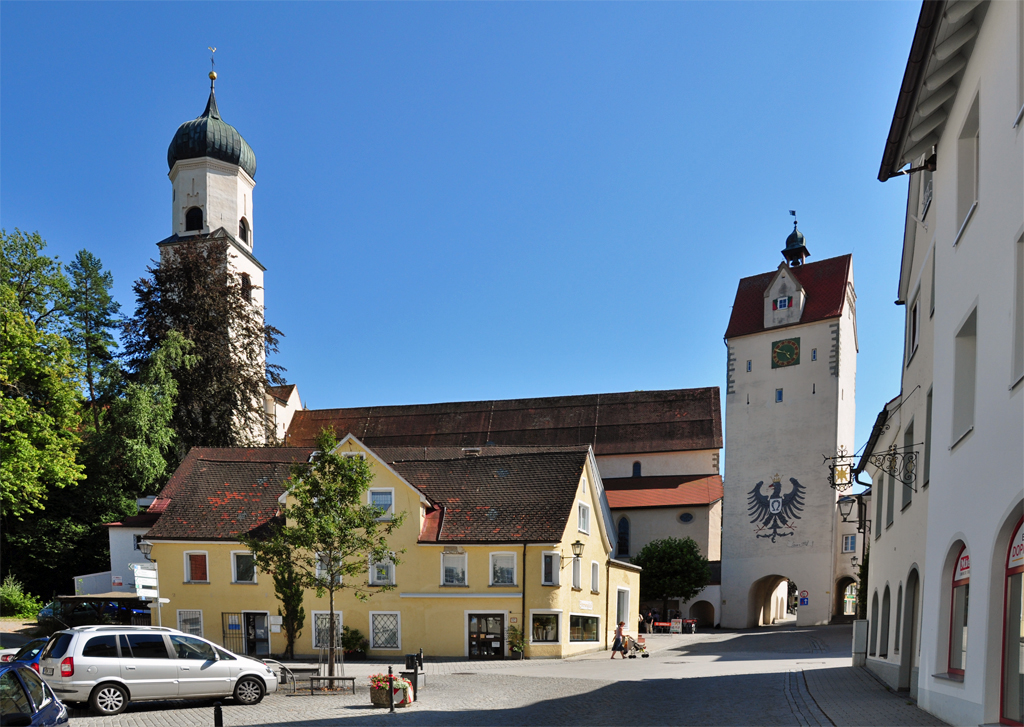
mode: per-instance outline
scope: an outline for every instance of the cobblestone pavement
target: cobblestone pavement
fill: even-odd
[[[416,727],[490,725],[532,726],[537,725],[834,725],[938,725],[942,723],[888,690],[862,669],[850,667],[850,627],[789,628],[649,637],[650,658],[610,662],[606,651],[562,661],[476,662],[428,659],[427,684],[416,703],[393,714],[370,707],[366,675],[388,668],[380,662],[346,664],[346,674],[357,677],[357,694],[272,694],[257,706],[243,707],[224,700],[224,725],[384,725]],[[73,725],[161,727],[213,724],[213,701],[137,703],[115,718],[98,718],[76,709],[72,714]]]

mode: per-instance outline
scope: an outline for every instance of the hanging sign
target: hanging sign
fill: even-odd
[[[158,580],[157,567],[156,563],[134,563],[129,565],[134,575],[136,592],[139,598],[148,599],[155,599],[159,598]]]
[[[970,575],[970,558],[968,550],[964,548],[961,553],[956,566],[954,577],[954,581],[960,581],[969,579]]]
[[[1011,540],[1009,556],[1007,567],[1009,569],[1024,567],[1024,522],[1021,523]]]

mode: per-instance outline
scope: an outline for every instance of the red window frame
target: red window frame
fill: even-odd
[[[1000,724],[1013,725],[1017,727],[1024,727],[1024,723],[1016,721],[1006,717],[1003,712],[1005,703],[1004,696],[1006,677],[1005,671],[1006,667],[1007,621],[1007,587],[1009,577],[1024,572],[1024,565],[1010,568],[1009,564],[1011,553],[1011,549],[1021,528],[1024,527],[1024,516],[1018,522],[1013,531],[1007,547],[1006,559],[1004,563],[1003,596],[1003,621],[1001,655],[1000,684]]]
[[[960,580],[956,580],[960,560],[967,549],[967,545],[963,545],[958,553],[953,570],[953,578],[951,582],[950,603],[949,639],[947,661],[947,673],[956,675],[963,677],[965,673],[965,669],[954,668],[951,666],[952,656],[953,632],[953,620],[955,616],[955,610],[956,588],[963,586],[969,586],[970,577],[965,578]]]

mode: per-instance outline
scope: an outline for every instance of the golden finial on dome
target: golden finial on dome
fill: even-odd
[[[217,73],[213,71],[212,70],[209,74],[209,78],[212,80],[216,80],[217,76]]]
[[[214,69],[215,63],[214,59],[214,55],[217,49],[216,47],[207,47],[211,52],[211,72],[209,73],[209,77],[211,81],[211,88],[213,84],[217,77],[217,74]]]

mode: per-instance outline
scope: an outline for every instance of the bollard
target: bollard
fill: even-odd
[[[388,692],[389,696],[389,713],[395,713],[394,698],[394,686],[393,671],[391,665],[388,668],[388,676],[389,688]]]
[[[223,716],[222,711],[222,707],[220,702],[214,702],[214,727],[224,727]]]

